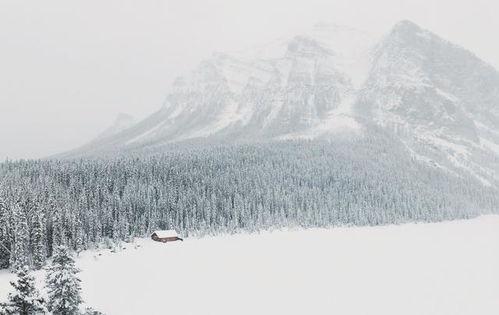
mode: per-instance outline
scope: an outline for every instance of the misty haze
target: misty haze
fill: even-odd
[[[335,1],[172,1],[53,1],[45,2],[0,0],[1,68],[0,129],[0,314],[485,314],[499,314],[499,45],[494,36],[499,24],[494,14],[499,8],[494,1]]]

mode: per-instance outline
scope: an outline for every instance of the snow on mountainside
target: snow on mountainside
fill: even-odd
[[[362,128],[354,119],[351,110],[356,91],[365,79],[369,68],[370,52],[376,41],[370,34],[353,29],[323,23],[300,35],[268,45],[232,54],[216,53],[202,62],[189,74],[178,78],[173,84],[161,109],[133,127],[115,136],[104,139],[86,150],[96,150],[114,148],[127,148],[149,144],[167,143],[202,137],[214,136],[227,138],[270,139],[289,137],[318,137],[326,134],[349,131],[359,132]]]
[[[159,146],[190,139],[205,138],[229,141],[248,141],[327,138],[346,135],[351,138],[361,136],[374,126],[379,126],[396,135],[414,158],[447,171],[470,174],[487,185],[499,184],[499,72],[469,52],[408,21],[401,21],[384,38],[378,39],[365,32],[322,22],[303,34],[232,54],[216,53],[202,62],[190,73],[177,79],[173,84],[161,109],[144,120],[121,132],[98,140],[71,153],[76,155]]]
[[[125,113],[119,113],[114,122],[110,127],[105,130],[94,139],[93,142],[112,136],[113,136],[130,127],[135,123],[135,119],[131,116]]]
[[[494,144],[499,143],[499,72],[469,52],[446,41],[410,22],[405,21],[397,24],[390,34],[377,46],[369,76],[360,94],[357,104],[357,111],[377,124],[394,131],[416,157],[427,158],[443,167],[460,169],[478,178],[485,184],[499,183],[499,158],[497,148]]]

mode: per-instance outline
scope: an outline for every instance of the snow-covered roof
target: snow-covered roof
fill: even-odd
[[[154,231],[153,235],[154,234],[156,234],[159,238],[174,237],[178,236],[177,232],[174,230],[157,230],[159,231]]]

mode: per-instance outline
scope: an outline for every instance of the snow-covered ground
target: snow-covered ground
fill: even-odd
[[[473,220],[428,224],[413,224],[396,226],[301,230],[195,239],[191,238],[181,242],[162,244],[146,239],[138,240],[135,245],[125,244],[126,249],[116,253],[88,251],[78,259],[84,292],[84,300],[91,306],[108,314],[307,314],[411,314],[420,315],[499,314],[499,216],[485,216]],[[12,275],[4,271],[0,273],[0,299],[4,299],[10,289],[8,283]]]

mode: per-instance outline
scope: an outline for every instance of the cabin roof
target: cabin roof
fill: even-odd
[[[153,234],[155,234],[160,238],[173,237],[177,237],[178,235],[176,231],[174,230],[157,230],[156,232],[155,230]]]

